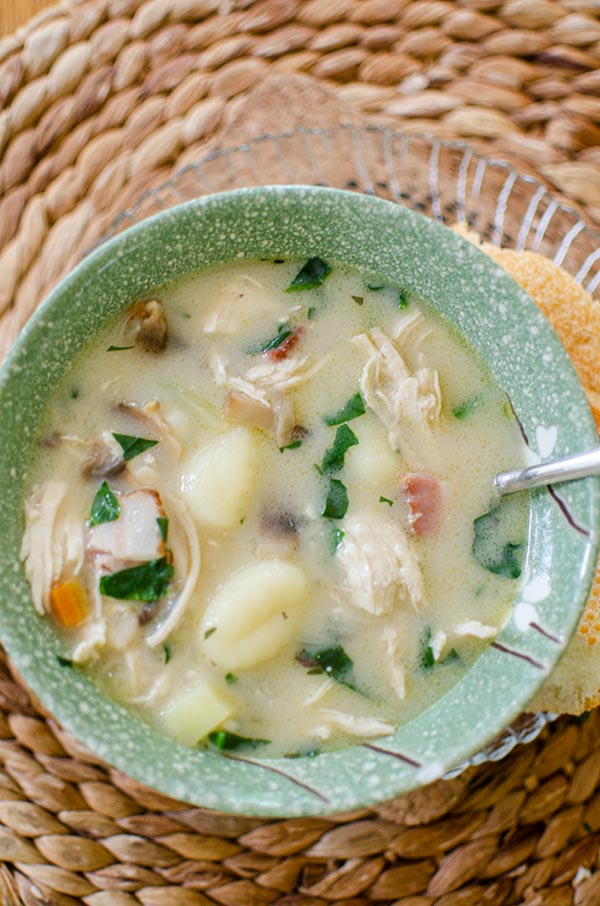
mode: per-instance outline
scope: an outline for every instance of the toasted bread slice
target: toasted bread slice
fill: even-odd
[[[600,307],[574,278],[551,261],[534,252],[503,249],[481,241],[479,236],[462,223],[454,227],[455,231],[479,247],[509,273],[533,299],[552,324],[571,358],[584,388],[597,426],[600,431]],[[600,562],[597,568],[591,593],[577,631],[557,668],[532,701],[530,710],[578,714],[600,704]]]

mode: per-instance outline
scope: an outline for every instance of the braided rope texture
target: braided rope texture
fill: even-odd
[[[591,220],[600,223],[600,10],[596,0],[307,0],[85,0],[57,5],[0,43],[0,354],[4,354],[42,297],[141,192],[164,181],[179,168],[217,146],[249,139],[248,130],[279,130],[298,125],[331,125],[333,120],[391,123],[405,130],[467,140],[479,151],[508,160],[543,180]],[[264,820],[219,815],[170,801],[99,763],[39,709],[0,658],[0,905],[5,906],[137,906],[325,906],[333,901],[341,906],[498,906],[504,904],[597,906],[600,901],[600,713],[585,719],[563,718],[506,758],[373,809],[327,819]],[[315,80],[311,103],[245,115],[249,97],[258,96],[271,79],[301,73]]]

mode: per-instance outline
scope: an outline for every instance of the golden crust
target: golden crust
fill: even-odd
[[[453,228],[465,238],[477,245],[509,273],[533,299],[551,323],[571,358],[584,388],[597,426],[600,431],[600,305],[568,274],[551,261],[534,252],[503,249],[480,241],[480,237],[464,224],[458,224]],[[533,709],[558,712],[577,713],[600,705],[600,643],[600,602],[600,564],[599,560],[591,592],[577,632],[559,665],[532,703]]]

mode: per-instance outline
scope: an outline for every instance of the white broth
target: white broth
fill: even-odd
[[[239,261],[213,267],[157,290],[108,327],[80,357],[52,398],[32,468],[22,555],[37,611],[54,622],[70,655],[59,659],[66,669],[85,669],[105,692],[181,742],[270,755],[310,754],[387,734],[442,695],[494,639],[506,621],[516,592],[527,528],[527,505],[523,496],[495,504],[491,481],[497,471],[526,463],[526,448],[506,397],[464,338],[411,292],[313,258],[308,262]]]

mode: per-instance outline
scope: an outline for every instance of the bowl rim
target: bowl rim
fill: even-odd
[[[550,671],[576,626],[592,581],[599,542],[600,480],[587,480],[591,522],[589,536],[581,545],[577,593],[559,645],[539,636],[518,653],[513,669],[525,683],[527,690],[510,708],[499,709],[491,727],[488,719],[484,738],[465,733],[445,761],[398,742],[406,725],[382,746],[378,741],[292,762],[282,759],[253,759],[195,751],[206,764],[204,773],[200,770],[201,784],[211,783],[216,773],[221,781],[217,795],[201,798],[196,777],[191,791],[167,769],[158,775],[140,767],[131,749],[89,733],[88,710],[69,707],[49,693],[33,668],[26,648],[7,627],[6,609],[2,608],[0,623],[9,654],[28,685],[62,724],[112,764],[141,781],[177,798],[225,811],[262,815],[308,815],[325,814],[371,804],[442,776],[445,770],[478,748],[519,713]],[[58,316],[74,312],[68,296],[117,262],[123,264],[140,246],[174,223],[200,223],[202,218],[243,205],[280,202],[290,198],[297,204],[321,204],[324,198],[361,218],[373,218],[375,210],[395,227],[404,219],[423,239],[429,231],[439,241],[440,225],[408,209],[382,199],[336,189],[311,186],[262,186],[205,196],[158,213],[114,237],[84,259],[56,286],[28,323],[8,357],[0,375],[0,404],[7,399],[29,352],[37,352],[36,346],[62,336]],[[540,329],[542,340],[551,345],[574,382],[572,391],[579,400],[583,427],[592,441],[593,423],[573,367],[549,325],[533,303],[504,271],[464,240],[447,230],[442,246],[464,254],[468,262],[479,254],[479,263],[511,299],[519,298]],[[146,727],[139,740],[156,745],[158,751],[182,764],[185,771],[191,765],[178,746]],[[338,771],[343,779],[347,795],[331,800],[331,786],[325,781]],[[240,776],[251,791],[241,798],[221,788]],[[124,709],[111,703],[98,712],[115,721],[111,711]],[[497,662],[507,650],[506,646],[493,651]],[[389,782],[382,789],[381,772]],[[255,779],[249,785],[248,774],[254,773]],[[104,313],[105,324],[113,315]],[[543,648],[545,661],[538,663]],[[265,769],[271,773],[265,782]],[[533,345],[541,349],[537,338]]]

